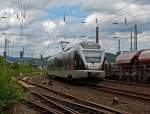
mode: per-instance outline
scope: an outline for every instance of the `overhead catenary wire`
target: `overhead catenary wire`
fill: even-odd
[[[129,7],[133,4],[139,1],[140,0],[134,0],[132,3],[125,6],[118,10],[113,13],[111,11],[111,15],[115,15],[115,16],[112,17],[107,20],[107,21],[118,18],[119,17],[123,15],[118,15],[116,16],[116,14],[118,14],[124,10],[125,9]],[[101,19],[103,20],[108,17],[104,17],[104,18]]]
[[[24,26],[24,28],[26,28],[32,24],[38,16],[39,15],[41,14],[42,10],[40,10],[37,12],[38,13],[34,15],[32,20],[28,23],[27,22]],[[42,7],[46,7],[48,4],[50,0],[47,0],[43,5]]]
[[[25,14],[24,18],[25,22],[24,22],[26,25],[26,20],[27,12],[26,14],[27,10],[27,7],[24,6],[24,16]],[[27,6],[28,5],[30,5],[31,1],[32,0],[28,0]]]
[[[25,24],[28,25],[28,24],[29,23]],[[138,0],[136,0],[136,1],[137,1]],[[129,6],[128,5],[128,7],[129,7]],[[124,8],[125,8],[125,7],[124,6]],[[122,9],[123,9],[123,8],[122,7]],[[41,8],[41,10],[42,10],[42,9]]]
[[[30,7],[37,8],[36,7],[29,5],[31,4],[24,5],[26,4],[21,3],[23,6],[27,8],[28,6]],[[31,21],[30,23],[26,23],[26,26],[32,25],[31,24],[35,21]],[[43,8],[38,8],[36,9],[42,10],[46,10]],[[130,7],[128,6],[124,7],[123,6],[122,10],[127,7]],[[135,2],[138,0],[134,1]],[[120,9],[119,12],[121,11]],[[57,11],[57,13],[58,13],[58,12]],[[34,15],[34,17],[35,17],[35,16]],[[34,18],[34,20],[35,20],[35,19]],[[29,24],[29,25],[28,25],[28,24]]]

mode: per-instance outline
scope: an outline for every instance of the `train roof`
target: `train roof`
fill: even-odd
[[[50,59],[54,59],[54,58],[62,55],[70,51],[70,50],[74,50],[78,48],[80,46],[81,46],[86,49],[100,49],[101,48],[100,45],[94,42],[90,41],[83,41],[81,42],[76,44],[70,47],[65,50],[63,51],[65,52],[61,52],[49,58],[50,61]]]
[[[150,49],[145,49],[147,50],[143,50],[140,55],[139,54],[138,60],[143,61],[150,61]]]
[[[116,59],[116,63],[119,64],[124,64],[131,63],[131,62],[138,53],[138,51],[134,52],[126,53],[119,55]]]
[[[67,51],[73,48],[75,48],[79,46],[81,46],[86,49],[100,49],[101,47],[99,44],[91,41],[83,41],[81,42],[76,44],[66,49],[65,51]]]
[[[80,43],[81,46],[86,49],[100,49],[100,45],[98,43],[86,41],[84,41]]]
[[[118,64],[127,64],[132,62],[132,60],[137,59],[135,60],[142,61],[150,61],[150,49],[144,49],[134,52],[126,53],[122,54],[117,57],[116,62]]]

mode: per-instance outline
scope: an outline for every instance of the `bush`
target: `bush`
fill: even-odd
[[[4,62],[5,62],[3,57],[0,56],[0,67],[4,66]]]
[[[18,70],[19,69],[19,65],[16,61],[15,63],[12,63],[11,68],[15,70]]]
[[[1,65],[0,70],[0,114],[8,107],[13,104],[20,99],[21,99],[21,98],[23,95],[23,90],[20,86],[16,84],[16,82],[12,80],[12,76],[14,75],[14,70],[11,68],[15,67],[13,68],[19,69],[16,66],[16,64],[12,67],[10,64],[4,65],[2,61],[3,61],[0,57],[0,67]]]
[[[5,109],[10,106],[16,102],[21,99],[24,93],[23,94],[23,89],[18,85],[17,85],[15,81],[12,80],[13,76],[14,76],[20,73],[27,74],[32,74],[33,70],[32,72],[32,65],[24,65],[16,63],[7,63],[6,65],[3,57],[0,57],[0,114],[2,114]],[[37,70],[34,70],[34,72],[37,71],[35,72],[39,71],[39,69],[35,69]]]
[[[32,72],[32,66],[30,65],[20,65],[19,70],[20,73],[27,74]]]

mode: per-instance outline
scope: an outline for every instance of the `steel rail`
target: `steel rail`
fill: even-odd
[[[111,80],[105,79],[106,80],[102,80],[107,83],[107,82],[110,83],[121,84],[134,86],[138,86],[143,87],[150,88],[150,84],[145,84],[132,82],[128,82],[115,80]]]
[[[65,106],[61,105],[60,104],[53,101],[47,98],[46,96],[35,91],[30,88],[26,87],[22,85],[21,86],[35,96],[36,96],[40,99],[37,100],[41,102],[34,101],[33,99],[27,98],[23,100],[25,100],[32,104],[36,105],[50,112],[55,114],[56,111],[56,114],[67,114],[65,113],[70,114],[81,114],[79,113],[78,112],[71,109]],[[42,101],[44,101],[44,99],[46,103],[47,102],[51,104],[57,108],[55,109],[51,108],[46,105],[45,107],[45,102],[43,105]],[[63,111],[63,113],[59,111],[56,110],[61,109],[59,110]]]
[[[66,114],[79,114],[83,113],[92,114],[114,114],[114,113],[104,110],[96,109],[92,107],[81,104],[71,101],[64,99],[62,99],[58,98],[45,95],[32,90],[32,89],[29,88],[22,85],[23,87],[31,93],[49,102],[55,106],[62,109],[66,111],[66,112],[63,113]],[[36,102],[31,99],[29,100],[28,98],[28,101],[31,101],[32,105],[33,103],[39,105],[37,106],[41,105],[39,106],[44,107],[43,105],[39,104],[39,102]],[[76,111],[74,110],[78,109],[78,111]]]
[[[73,99],[78,102],[84,105],[91,106],[91,107],[104,110],[115,113],[116,114],[129,114],[129,112],[124,111],[116,109],[103,105],[98,104],[93,102],[86,101],[84,100],[71,95],[59,92],[48,87],[44,86],[43,86],[40,84],[38,84],[24,80],[16,78],[17,79],[29,84],[36,86],[40,88],[43,88],[52,92],[58,95],[63,96],[68,98]]]
[[[30,92],[31,93],[37,96],[42,100],[46,100],[45,101],[50,103],[51,104],[55,107],[56,107],[57,111],[59,109],[63,111],[63,113],[72,114],[80,114],[78,112],[71,109],[65,106],[61,105],[60,104],[53,101],[54,100],[49,99],[43,95],[37,92],[27,88]]]
[[[102,114],[115,114],[111,112],[109,112],[104,110],[96,109],[90,106],[88,106],[78,103],[64,99],[62,99],[54,97],[46,96],[47,98],[59,103],[63,105],[67,105],[65,106],[72,107],[74,109],[78,109],[79,113],[87,113],[87,112],[91,114],[92,113],[97,114],[101,113]]]
[[[118,89],[111,87],[104,86],[100,85],[96,86],[93,86],[85,85],[93,89],[94,87],[94,89],[108,93],[118,94],[119,95],[128,97],[133,98],[134,98],[146,101],[146,102],[150,102],[150,95],[141,93],[133,92],[125,90]]]
[[[64,114],[60,112],[59,112],[56,110],[50,108],[44,105],[45,104],[38,103],[35,101],[33,101],[29,99],[24,99],[25,101],[38,107],[45,110],[45,111],[49,112],[53,114]]]

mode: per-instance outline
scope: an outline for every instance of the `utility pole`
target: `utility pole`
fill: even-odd
[[[43,74],[43,55],[41,53],[41,58],[40,56],[41,62],[41,77]]]
[[[9,53],[9,44],[8,46],[9,40],[8,42],[7,38],[5,38],[5,46],[4,53],[5,57],[4,55],[5,60],[6,60]]]
[[[23,58],[24,56],[24,45],[23,48],[22,52],[23,50]]]
[[[96,26],[96,43],[99,43],[99,28],[100,27]]]
[[[23,51],[20,51],[20,58],[23,59]]]
[[[131,38],[131,49],[130,47],[131,51],[131,53],[134,49],[136,52],[137,48],[137,25],[135,23],[134,27],[132,23],[132,25],[130,24],[128,24],[126,17],[125,19],[125,23],[127,26],[131,26],[130,27],[131,36],[130,34]],[[133,30],[134,28],[134,40],[133,37],[133,33],[132,35]]]
[[[96,19],[96,43],[99,43],[99,28],[97,18]]]
[[[10,41],[7,40],[7,56],[9,56],[9,47],[10,49],[9,43]]]
[[[43,68],[43,55],[41,53],[41,59],[40,57],[41,61],[41,68]]]
[[[134,50],[137,51],[137,25],[135,23],[134,28]]]
[[[22,58],[24,64],[24,47],[23,45],[22,54]]]
[[[10,42],[6,37],[5,40],[4,53],[3,52],[4,56],[5,62],[6,63],[7,56],[9,56],[9,44]]]
[[[6,54],[7,57],[7,38],[5,38],[5,47],[4,51]]]
[[[4,53],[4,57],[5,61],[4,64],[6,64],[7,54],[7,38],[5,38],[5,42]]]
[[[20,58],[22,61],[22,63],[26,62],[24,60],[24,46],[22,46],[23,48],[20,52]]]
[[[131,49],[131,53],[133,49],[132,48],[132,36],[133,38],[132,31],[132,27],[130,27],[131,35],[131,40],[130,38],[131,42],[131,48],[130,46]]]
[[[121,46],[120,39],[118,39],[118,51],[119,55],[121,51]]]

